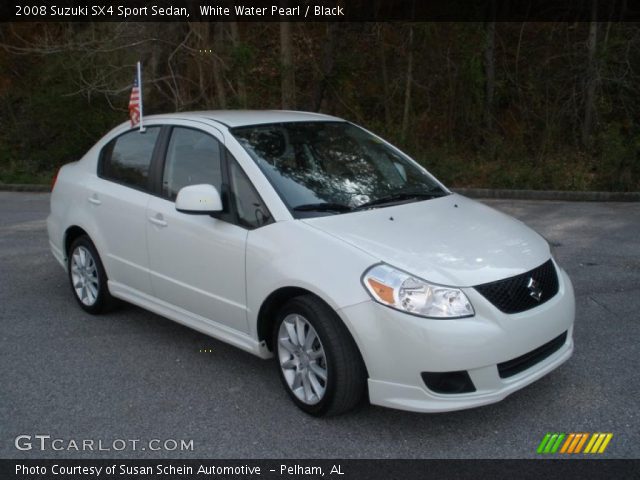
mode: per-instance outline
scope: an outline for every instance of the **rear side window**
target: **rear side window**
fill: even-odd
[[[160,131],[160,127],[148,127],[145,133],[141,133],[137,130],[126,133],[109,142],[103,151],[100,172],[101,177],[129,186],[147,191],[150,166],[155,145]]]
[[[174,201],[180,189],[188,185],[201,184],[211,184],[220,192],[222,183],[221,162],[221,146],[217,140],[204,132],[187,128],[175,127],[172,131],[171,139],[167,150],[165,166],[163,176],[163,196]]]

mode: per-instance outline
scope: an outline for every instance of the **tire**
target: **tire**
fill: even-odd
[[[359,351],[348,330],[334,311],[318,298],[311,295],[304,295],[289,300],[278,313],[273,334],[273,347],[277,368],[284,387],[296,405],[306,413],[316,416],[329,416],[344,413],[354,408],[361,403],[365,395],[367,374]],[[302,343],[298,333],[302,332]]]
[[[74,297],[80,306],[87,312],[95,315],[109,311],[116,306],[116,300],[111,295],[108,289],[108,279],[96,248],[87,235],[83,235],[77,238],[70,247],[68,255],[68,276]]]

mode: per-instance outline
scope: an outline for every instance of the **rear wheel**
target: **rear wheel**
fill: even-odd
[[[280,311],[274,329],[274,347],[278,368],[283,385],[297,406],[306,412],[316,416],[340,414],[352,409],[361,402],[364,396],[366,384],[366,372],[359,352],[347,329],[337,315],[323,302],[310,294],[289,300]]]
[[[98,314],[110,310],[115,304],[115,300],[110,294],[108,290],[106,273],[96,249],[88,236],[84,235],[77,238],[71,245],[68,256],[68,268],[69,278],[73,293],[80,306],[86,311],[93,314]]]

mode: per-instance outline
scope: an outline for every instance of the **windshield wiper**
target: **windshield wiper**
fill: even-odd
[[[430,193],[424,192],[412,192],[398,193],[378,198],[362,204],[354,208],[353,210],[360,210],[378,206],[382,206],[401,202],[409,200],[419,200],[437,198],[448,194],[444,191],[440,190],[438,191],[434,191]]]
[[[317,203],[304,204],[293,207],[293,211],[311,211],[328,212],[332,211],[341,212],[345,212],[353,210],[350,206],[344,204],[327,202]]]

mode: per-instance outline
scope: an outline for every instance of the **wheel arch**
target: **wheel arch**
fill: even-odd
[[[65,259],[68,259],[69,251],[74,241],[81,236],[85,235],[91,239],[87,231],[81,227],[77,225],[71,225],[65,230],[63,242]]]
[[[273,352],[272,337],[272,333],[276,319],[276,314],[285,304],[289,300],[299,296],[308,295],[312,296],[326,305],[336,316],[343,325],[354,343],[362,360],[368,375],[366,363],[362,350],[357,339],[349,326],[331,304],[316,293],[303,287],[289,286],[278,288],[266,297],[262,303],[258,312],[257,321],[257,330],[258,340],[266,345],[269,350]]]
[[[265,343],[268,349],[273,351],[272,338],[271,332],[273,331],[277,313],[287,301],[293,298],[304,295],[312,295],[318,298],[324,302],[318,295],[304,288],[291,286],[279,288],[268,295],[262,303],[258,312],[257,321],[257,328],[258,340]]]

